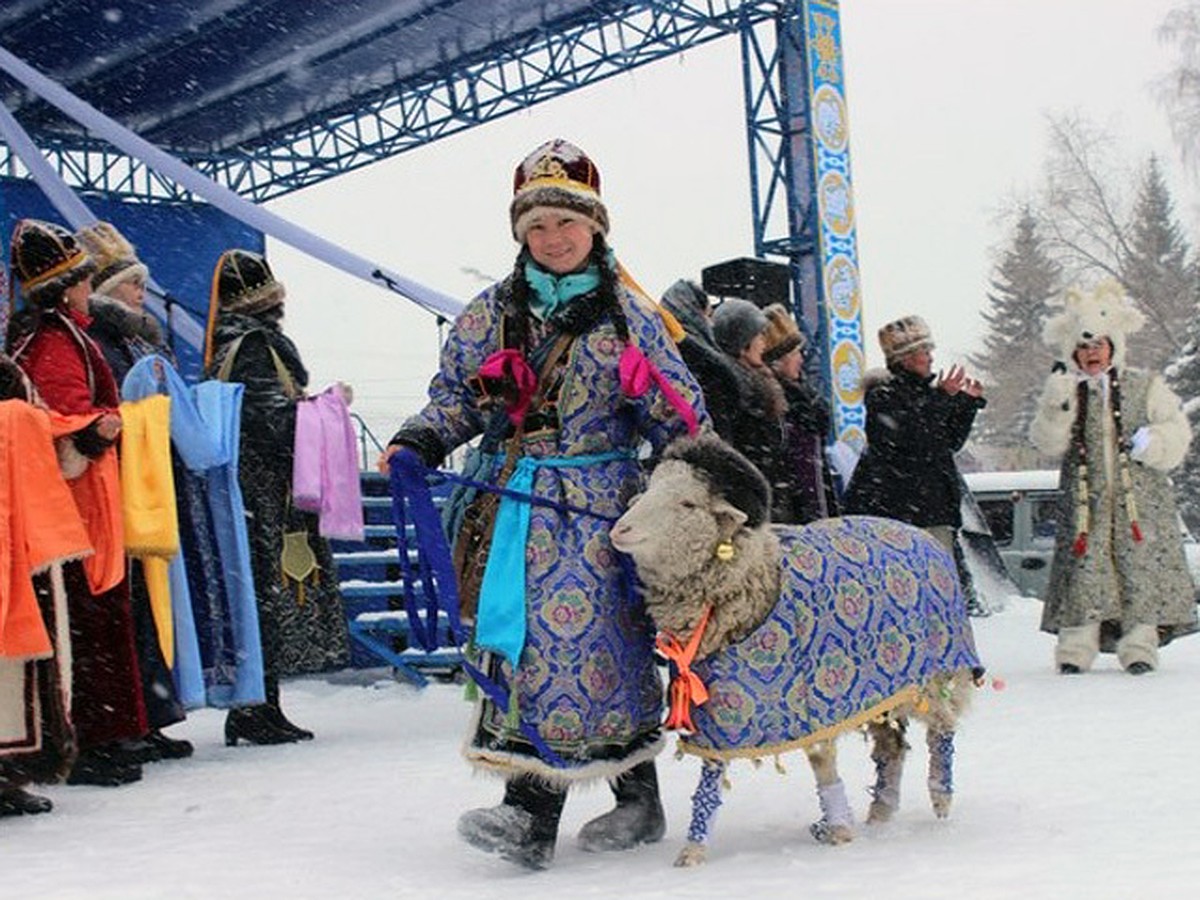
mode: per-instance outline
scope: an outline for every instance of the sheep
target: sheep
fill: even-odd
[[[804,526],[770,526],[769,487],[754,465],[714,435],[701,435],[671,443],[652,474],[647,487],[610,530],[612,546],[631,557],[643,587],[646,609],[659,631],[659,646],[675,663],[669,726],[683,727],[678,751],[703,759],[687,841],[674,864],[685,867],[703,862],[726,766],[735,757],[759,758],[803,748],[813,766],[823,817],[809,829],[818,841],[837,844],[853,838],[853,820],[837,770],[834,740],[842,731],[869,726],[877,775],[868,822],[885,822],[896,808],[905,744],[904,724],[910,712],[925,720],[929,729],[931,801],[939,818],[948,814],[952,789],[953,728],[965,707],[978,661],[952,557],[924,531],[891,520],[860,516],[822,521]]]

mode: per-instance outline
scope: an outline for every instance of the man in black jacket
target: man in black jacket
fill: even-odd
[[[884,516],[925,528],[953,553],[954,533],[961,526],[959,477],[953,455],[965,444],[977,412],[986,404],[981,384],[957,365],[935,377],[932,368],[933,339],[926,323],[919,316],[908,316],[882,326],[878,335],[887,365],[887,373],[868,372],[865,396],[867,445],[852,476],[843,505],[845,513]]]

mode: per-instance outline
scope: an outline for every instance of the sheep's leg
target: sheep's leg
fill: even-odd
[[[702,766],[699,782],[692,799],[692,816],[687,835],[687,843],[676,858],[674,865],[678,867],[687,867],[699,865],[705,861],[708,843],[717,812],[722,802],[722,782],[726,766],[722,761],[705,760]]]
[[[805,749],[816,779],[818,796],[822,812],[822,818],[810,826],[810,833],[817,842],[833,845],[845,843],[853,840],[854,833],[853,829],[854,821],[847,799],[844,784],[839,776],[837,767],[836,744],[832,741],[823,741]]]
[[[953,792],[953,772],[954,738],[955,734],[954,730],[938,731],[931,728],[927,730],[926,739],[929,750],[928,786],[930,798],[935,815],[939,818],[946,818],[949,814]]]
[[[905,736],[907,721],[902,719],[884,719],[870,725],[869,730],[872,740],[871,757],[875,765],[876,779],[871,791],[873,797],[867,816],[868,823],[876,824],[889,821],[899,808],[901,783],[905,756],[909,748]]]

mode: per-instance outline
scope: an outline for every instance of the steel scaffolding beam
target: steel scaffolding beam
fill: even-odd
[[[305,122],[301,127],[229,152],[182,156],[190,165],[245,197],[262,202],[429,143],[738,31],[777,15],[779,2],[661,0],[641,3],[597,3],[575,19],[560,23],[555,31],[526,33],[488,48],[486,52],[422,74],[420,81],[401,82],[377,96],[356,100],[353,109]],[[191,199],[186,192],[100,141],[85,137],[47,142],[43,147],[58,170],[73,187],[129,199],[154,201]],[[0,146],[0,175],[21,177],[25,174],[7,147]]]

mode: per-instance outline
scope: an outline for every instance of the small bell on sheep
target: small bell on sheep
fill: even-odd
[[[731,541],[726,540],[718,543],[715,551],[715,555],[717,559],[723,562],[728,562],[732,561],[735,555],[735,549]]]

